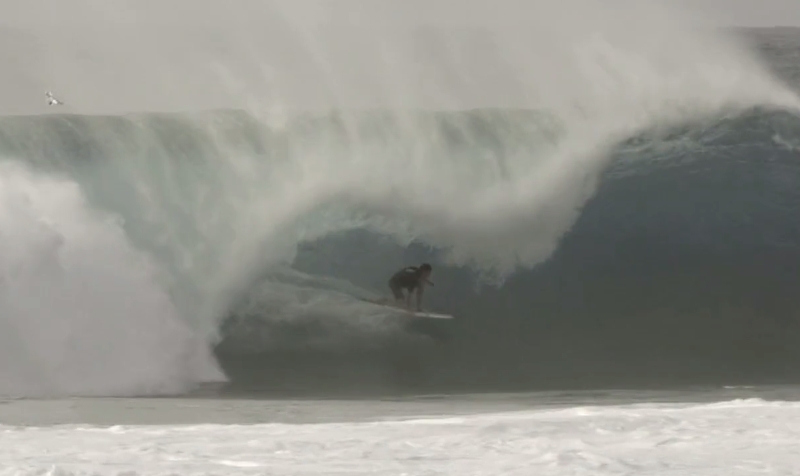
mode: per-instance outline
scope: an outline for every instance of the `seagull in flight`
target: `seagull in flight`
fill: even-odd
[[[51,91],[47,91],[45,94],[46,97],[49,105],[53,106],[54,105],[63,105],[63,102],[58,99],[54,97]]]

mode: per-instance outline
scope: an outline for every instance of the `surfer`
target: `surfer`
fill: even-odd
[[[389,281],[389,286],[397,303],[399,304],[405,301],[405,305],[410,311],[412,293],[416,291],[417,311],[421,311],[422,296],[426,284],[434,285],[429,279],[432,272],[432,266],[426,262],[417,267],[411,266],[402,269],[393,275]],[[403,290],[408,290],[408,296],[404,295]]]

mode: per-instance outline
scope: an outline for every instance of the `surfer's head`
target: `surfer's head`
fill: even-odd
[[[424,263],[420,265],[419,269],[423,278],[427,278],[432,272],[432,267],[429,263]]]

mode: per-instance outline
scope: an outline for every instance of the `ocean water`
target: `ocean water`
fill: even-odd
[[[797,224],[800,139],[800,29],[723,29],[655,2],[569,0],[562,2],[360,2],[243,0],[231,6],[79,1],[42,18],[44,1],[5,10],[0,53],[7,65],[0,120],[0,355],[0,474],[118,475],[271,474],[752,474],[792,474],[800,462],[793,456],[800,335],[798,307],[800,228]],[[400,266],[432,262],[436,286],[426,292],[425,307],[457,316],[453,321],[422,322],[362,300],[388,295],[386,280]],[[43,91],[51,89],[64,105],[47,106]]]

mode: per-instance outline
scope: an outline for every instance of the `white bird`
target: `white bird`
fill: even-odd
[[[47,91],[45,95],[46,95],[48,101],[48,105],[63,105],[63,102],[59,100],[53,96],[52,92],[48,91]]]

